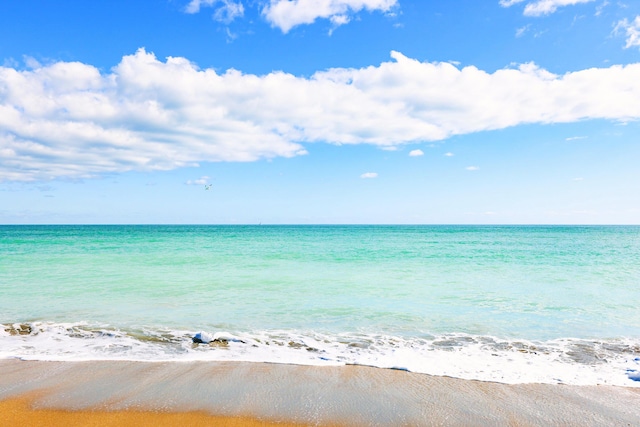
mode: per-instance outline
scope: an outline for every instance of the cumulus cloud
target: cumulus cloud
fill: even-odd
[[[616,26],[614,31],[617,32],[623,31],[627,36],[625,48],[636,47],[640,47],[640,15],[638,15],[633,21],[629,22],[626,18],[618,22]]]
[[[223,73],[198,67],[184,58],[169,57],[163,62],[143,49],[122,58],[119,64],[105,74],[93,66],[77,62],[59,62],[27,70],[0,66],[0,180],[25,181],[88,177],[134,170],[167,170],[206,162],[229,161],[249,161],[306,154],[304,143],[369,144],[384,148],[446,139],[451,136],[533,123],[563,123],[589,119],[609,119],[623,122],[640,119],[640,64],[594,68],[555,76],[531,63],[490,73],[471,66],[460,69],[449,63],[423,63],[392,51],[392,61],[364,68],[326,70],[304,78],[278,71],[258,76],[231,69]]]
[[[466,170],[471,171],[476,171],[480,169],[478,166],[469,166],[465,168]]]
[[[524,9],[524,16],[538,16],[547,15],[556,12],[559,7],[574,5],[582,3],[594,2],[596,0],[537,0],[533,1],[528,1]],[[526,0],[500,0],[499,4],[504,7],[509,7],[522,2]]]
[[[397,0],[271,0],[263,9],[262,13],[265,18],[271,25],[280,29],[283,33],[287,33],[292,28],[299,25],[312,23],[319,18],[329,19],[334,26],[345,24],[350,21],[349,15],[360,12],[362,10],[388,12],[397,5]]]
[[[423,150],[418,149],[410,151],[409,156],[414,157],[421,156],[425,155],[424,154]]]
[[[360,178],[365,179],[371,179],[376,178],[378,177],[378,173],[372,172],[367,172],[360,175]]]
[[[444,156],[449,157],[453,157],[454,155],[454,153],[450,152],[448,152],[444,154]]]

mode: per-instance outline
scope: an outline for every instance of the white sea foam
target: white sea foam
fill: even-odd
[[[191,341],[196,331],[177,330],[145,329],[123,331],[106,325],[89,325],[85,323],[57,323],[35,322],[30,324],[1,325],[0,330],[0,358],[17,358],[33,360],[79,361],[84,360],[185,361],[237,361],[316,365],[364,365],[382,368],[407,370],[413,372],[503,383],[559,383],[579,385],[605,384],[640,388],[640,340],[623,339],[603,341],[576,339],[559,339],[548,341],[506,340],[493,337],[464,334],[447,334],[417,338],[403,338],[390,336],[352,333],[334,335],[306,332],[284,331],[233,332],[223,331],[205,331],[214,339],[208,344],[196,344]]]

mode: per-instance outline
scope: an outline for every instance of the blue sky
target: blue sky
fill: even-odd
[[[640,3],[636,1],[572,0],[195,0],[81,1],[7,0],[0,1],[0,223],[289,223],[640,224]]]

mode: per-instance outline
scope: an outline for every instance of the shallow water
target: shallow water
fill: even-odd
[[[125,359],[130,360],[239,360],[310,364],[362,364],[436,374],[505,382],[557,382],[639,386],[640,360],[640,226],[203,226],[0,226],[0,356],[53,360]],[[212,345],[194,345],[190,338],[200,330],[219,337]]]

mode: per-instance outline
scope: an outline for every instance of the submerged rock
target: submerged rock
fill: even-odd
[[[14,324],[9,326],[4,329],[4,330],[11,335],[30,335],[32,332],[32,328],[30,325],[24,324]]]
[[[227,348],[229,345],[229,341],[220,339],[215,339],[208,344],[211,346],[222,348]]]
[[[200,344],[200,343],[205,344],[209,344],[212,340],[213,342],[213,336],[205,332],[197,332],[192,338],[193,343]]]
[[[197,332],[192,338],[193,343],[200,344],[214,344],[220,346],[226,346],[230,342],[235,342],[244,343],[246,342],[228,333],[224,332],[218,332],[213,335],[206,332]]]

